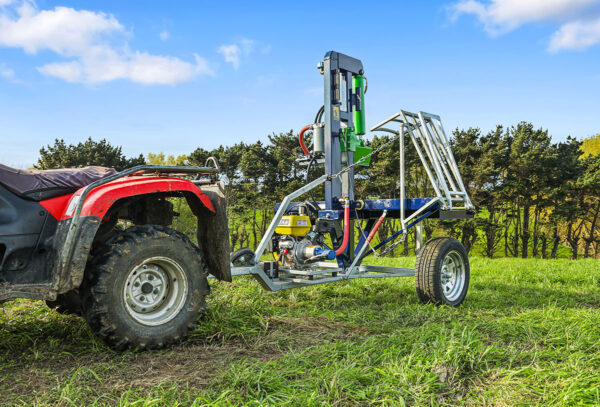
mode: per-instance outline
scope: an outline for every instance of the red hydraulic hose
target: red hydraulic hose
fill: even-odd
[[[312,125],[307,125],[301,130],[298,137],[299,141],[299,143],[305,155],[309,155],[310,153],[306,146],[305,147],[303,136],[304,138],[304,132],[312,128]]]
[[[380,217],[372,230],[369,234],[366,240],[365,244],[367,244],[371,241],[378,229],[380,227],[384,220],[387,214],[387,211],[384,211],[384,212]]]
[[[350,225],[350,204],[347,199],[344,206],[344,233],[343,240],[341,246],[335,251],[336,257],[343,253],[346,249],[348,244],[349,239]]]

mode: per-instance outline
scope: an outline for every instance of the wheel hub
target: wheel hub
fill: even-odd
[[[141,290],[144,294],[148,294],[155,290],[152,284],[148,282],[145,282],[142,286],[142,290]]]
[[[179,265],[169,258],[151,258],[131,270],[125,282],[124,289],[124,301],[127,312],[137,321],[146,325],[158,325],[163,324],[174,318],[184,305],[187,294],[187,280],[183,271]]]
[[[444,258],[441,270],[441,281],[443,292],[448,300],[453,301],[460,296],[465,282],[465,266],[461,255],[455,251],[450,251]]]

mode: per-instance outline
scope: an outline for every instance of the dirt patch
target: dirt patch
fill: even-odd
[[[180,384],[199,389],[208,386],[213,380],[217,380],[232,363],[246,358],[254,362],[267,362],[278,358],[284,353],[322,344],[329,341],[344,340],[357,336],[362,336],[366,331],[335,322],[325,317],[315,318],[292,318],[270,317],[264,321],[262,333],[243,340],[239,338],[227,338],[218,334],[207,337],[199,337],[193,334],[182,344],[163,351],[131,352],[117,353],[105,348],[87,351],[83,348],[68,350],[72,353],[58,353],[54,350],[42,351],[35,355],[9,351],[3,355],[3,362],[0,368],[0,393],[4,398],[3,402],[9,404],[16,401],[32,401],[45,394],[55,392],[68,383],[90,389],[96,396],[110,394],[117,399],[120,394],[128,389],[149,389],[161,385]]]
[[[321,344],[328,341],[333,341],[341,339],[348,339],[355,336],[361,336],[365,335],[369,332],[363,327],[355,327],[340,323],[323,316],[324,317],[290,318],[272,317],[266,320],[264,327],[266,334],[259,339],[259,343],[267,345],[270,341],[270,346],[274,346],[283,342],[288,345],[287,348],[306,347]]]
[[[439,383],[444,383],[447,387],[447,391],[443,392],[438,399],[439,404],[455,404],[464,398],[468,392],[468,385],[463,379],[461,382],[459,375],[459,370],[455,367],[443,365],[437,365],[432,368],[432,371],[437,375]]]
[[[444,365],[436,365],[432,370],[438,377],[438,381],[441,383],[449,383],[450,385],[454,382],[455,376],[457,369],[453,367],[449,367]]]

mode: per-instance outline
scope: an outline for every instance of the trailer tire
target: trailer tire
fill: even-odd
[[[86,269],[81,291],[83,313],[92,332],[113,348],[119,350],[128,348],[149,349],[158,349],[180,341],[193,328],[201,313],[205,311],[205,298],[208,293],[207,273],[201,251],[183,234],[163,226],[147,225],[132,227],[122,232],[98,250]]]
[[[252,249],[248,248],[241,248],[230,254],[230,260],[231,264],[235,267],[246,267],[255,265],[254,258],[255,253]]]
[[[463,245],[456,239],[445,237],[430,239],[418,254],[415,272],[416,289],[419,300],[423,303],[432,303],[438,305],[459,306],[465,299],[468,289],[470,277],[470,267],[467,253]]]

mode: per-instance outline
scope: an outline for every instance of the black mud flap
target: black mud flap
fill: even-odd
[[[202,186],[201,189],[211,200],[216,210],[216,214],[207,216],[198,216],[198,230],[197,234],[199,247],[201,248],[210,273],[220,280],[232,282],[230,262],[230,245],[227,215],[227,205],[223,181],[212,185]]]

